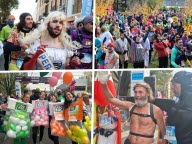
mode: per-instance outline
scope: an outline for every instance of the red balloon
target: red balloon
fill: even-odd
[[[65,72],[63,76],[63,81],[66,85],[67,84],[71,83],[73,78],[73,74],[70,72]]]
[[[50,86],[51,86],[53,87],[57,85],[58,81],[57,77],[53,76],[49,79],[48,83],[49,81]]]
[[[101,106],[110,105],[110,104],[106,99],[104,95],[102,87],[100,81],[96,80],[94,83],[94,100],[96,103],[96,104]],[[107,84],[109,88],[109,89],[113,95],[114,96],[116,96],[116,90],[114,84],[111,80],[108,80]]]
[[[53,72],[52,75],[53,76],[57,77],[59,79],[61,76],[62,72]]]

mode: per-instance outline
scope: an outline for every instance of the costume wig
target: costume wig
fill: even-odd
[[[54,21],[55,20],[62,21],[63,23],[63,27],[61,33],[58,37],[61,42],[62,42],[63,46],[66,46],[68,49],[73,50],[81,48],[80,44],[76,42],[74,42],[72,41],[70,36],[66,33],[66,17],[63,12],[56,11],[49,13],[49,14],[45,19],[43,23],[39,25],[37,29],[36,29],[28,36],[22,40],[23,44],[30,44],[41,37],[43,37],[47,35],[49,35],[49,33],[47,29],[50,22]]]

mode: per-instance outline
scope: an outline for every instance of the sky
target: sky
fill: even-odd
[[[27,12],[31,14],[34,19],[36,19],[35,16],[36,3],[35,1],[37,0],[19,0],[19,6],[17,10],[13,10],[12,9],[11,14],[15,16],[15,19],[16,17],[15,23],[18,23],[19,22],[19,18],[20,14],[25,13],[23,12]]]
[[[72,71],[74,77],[77,78],[78,78],[78,77],[83,75],[83,71]],[[40,73],[39,72],[28,72],[28,76],[35,76],[33,77],[38,76],[36,77],[40,76]],[[52,72],[50,72],[44,77],[51,77],[52,76]],[[65,72],[62,72],[62,76],[64,73]]]

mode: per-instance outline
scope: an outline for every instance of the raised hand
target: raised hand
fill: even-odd
[[[98,77],[98,81],[99,80],[101,84],[106,84],[111,75],[111,74],[108,73],[108,71],[102,71],[98,72],[98,76],[97,74]]]

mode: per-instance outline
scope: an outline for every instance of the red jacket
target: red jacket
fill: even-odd
[[[163,42],[157,42],[155,39],[154,44],[154,46],[158,53],[158,57],[167,57],[168,55],[167,50],[166,52],[166,48],[169,46]]]

